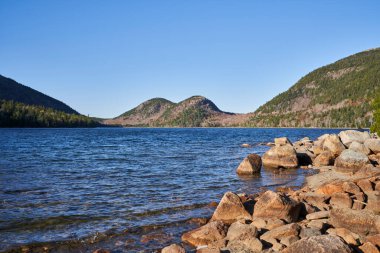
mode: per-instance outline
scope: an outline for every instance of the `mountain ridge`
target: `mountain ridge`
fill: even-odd
[[[40,106],[53,109],[58,111],[62,111],[66,113],[79,115],[79,113],[61,101],[58,100],[32,88],[22,84],[10,78],[0,75],[0,100],[5,100],[9,101],[11,100],[15,102],[31,105]]]
[[[316,69],[304,76],[286,91],[279,94],[269,101],[258,108],[249,119],[246,125],[258,127],[269,127],[273,126],[282,127],[370,127],[372,119],[372,112],[371,103],[380,89],[380,48],[376,48],[367,50],[348,56],[329,64]]]
[[[214,118],[233,115],[235,113],[225,112],[221,110],[210,100],[202,96],[197,95],[185,99],[177,103],[168,100],[163,98],[155,98],[145,101],[134,108],[112,119],[105,120],[104,123],[109,124],[117,124],[125,126],[139,126],[162,127],[200,127],[215,126]]]

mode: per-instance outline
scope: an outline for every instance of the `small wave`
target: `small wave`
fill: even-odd
[[[93,217],[78,215],[74,215],[72,216],[62,216],[50,217],[43,219],[24,219],[21,221],[16,221],[8,223],[6,226],[0,227],[0,231],[13,231],[26,230],[24,229],[31,230],[37,230],[51,228],[64,225],[84,223],[96,220],[100,220],[108,218],[104,216]]]
[[[151,210],[135,214],[138,217],[152,216],[158,214],[170,213],[171,212],[185,210],[191,210],[199,208],[205,207],[210,203],[197,203],[199,204],[185,205],[180,206],[163,208],[161,209]]]

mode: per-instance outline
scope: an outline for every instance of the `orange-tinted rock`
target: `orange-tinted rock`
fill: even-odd
[[[366,191],[367,199],[367,204],[365,208],[365,210],[370,210],[376,213],[376,214],[380,214],[380,192],[378,191],[368,191],[367,193]]]
[[[337,228],[339,227],[348,229],[351,231],[360,235],[367,235],[376,234],[380,232],[380,216],[374,214],[373,212],[364,210],[354,210],[347,208],[333,208],[330,212],[330,222],[333,226]]]
[[[228,226],[222,222],[220,221],[212,221],[207,224],[201,227],[183,234],[181,238],[183,241],[188,243],[194,246],[207,245],[212,245],[212,244],[224,239],[224,238],[227,234]]]
[[[349,230],[345,228],[335,228],[333,229],[329,229],[327,232],[330,234],[336,235],[342,238],[347,244],[356,245],[360,244],[360,236],[356,235],[358,234],[353,233]]]
[[[353,198],[353,204],[352,209],[356,210],[360,210],[364,208],[365,207],[364,200],[365,202],[365,197],[364,193],[360,192],[361,193],[358,193],[352,196]]]
[[[225,222],[223,223],[231,224],[236,221],[240,219],[252,219],[252,217],[244,207],[244,206],[239,197],[239,196],[231,192],[227,192],[223,197],[220,202],[215,211],[211,219],[212,220],[219,220]]]
[[[328,151],[323,151],[314,159],[313,164],[318,167],[325,166],[333,165],[334,163],[335,157],[332,152]]]
[[[356,182],[356,184],[360,187],[363,192],[368,192],[373,191],[373,187],[372,182],[368,179],[363,179]]]
[[[166,247],[162,249],[161,253],[185,253],[185,249],[182,247],[176,244],[172,244],[172,245]]]
[[[315,192],[319,194],[331,195],[335,193],[343,192],[343,186],[341,182],[336,182],[338,183],[331,183],[320,186]]]
[[[354,183],[350,181],[346,182],[345,181],[342,185],[343,191],[344,191],[348,193],[354,194],[361,193],[361,191],[359,187]]]
[[[349,194],[347,193],[338,192],[333,194],[332,195],[330,200],[330,204],[334,207],[342,207],[351,208],[352,206],[352,199],[351,199]]]
[[[241,162],[236,171],[237,174],[242,175],[251,175],[256,173],[260,173],[262,165],[262,161],[260,156],[256,154],[250,154]]]
[[[374,234],[376,235],[371,235],[366,237],[365,240],[366,242],[370,242],[375,245],[375,246],[380,247],[380,234]]]
[[[254,217],[269,218],[274,218],[283,219],[288,222],[292,222],[297,221],[300,211],[301,207],[300,203],[295,201],[284,194],[276,193],[272,191],[267,191],[259,197],[254,207]]]
[[[360,249],[362,253],[378,253],[380,252],[375,245],[369,242],[364,243],[361,247],[360,245],[359,249]]]

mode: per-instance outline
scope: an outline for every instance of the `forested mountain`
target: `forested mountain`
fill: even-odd
[[[100,126],[100,123],[86,116],[81,115],[77,114],[71,114],[49,108],[43,107],[44,106],[29,105],[8,100],[0,100],[0,127],[93,127]]]
[[[369,127],[372,121],[371,102],[379,91],[380,85],[380,48],[377,48],[359,53],[340,60],[332,64],[316,69],[299,80],[298,82],[285,92],[281,93],[265,104],[258,108],[250,118],[246,125],[248,126],[283,127]]]
[[[193,96],[178,103],[174,103],[168,100],[161,98],[154,98],[143,103],[131,110],[113,119],[104,121],[107,124],[119,124],[125,126],[139,126],[162,127],[196,127],[219,126],[218,123],[220,117],[228,117],[234,114],[221,111],[213,102],[206,98],[201,96]]]
[[[21,84],[9,78],[0,75],[0,100],[10,100],[21,103],[29,105],[43,106],[44,107],[72,114],[80,114],[77,112],[67,105],[60,101],[31,88]]]
[[[100,126],[100,123],[86,116],[81,115],[77,112],[62,102],[33,89],[18,83],[11,79],[0,75],[0,127],[91,127]]]

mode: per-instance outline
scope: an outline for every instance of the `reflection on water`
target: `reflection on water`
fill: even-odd
[[[293,140],[307,136],[314,138],[326,132],[336,132],[340,130],[293,129],[123,129],[0,129],[0,248],[5,250],[25,244],[51,242],[56,252],[75,251],[80,249],[85,252],[101,245],[120,252],[131,252],[143,250],[149,252],[166,244],[178,241],[182,232],[198,225],[188,221],[193,217],[209,217],[213,210],[208,204],[213,201],[218,201],[225,191],[254,193],[265,187],[272,189],[280,185],[301,185],[307,170],[274,170],[263,169],[260,176],[238,177],[235,173],[235,169],[243,158],[250,153],[262,154],[269,148],[258,144],[271,141],[275,137],[286,136]],[[241,143],[249,143],[253,148],[242,148]],[[69,243],[56,244],[61,240]]]

